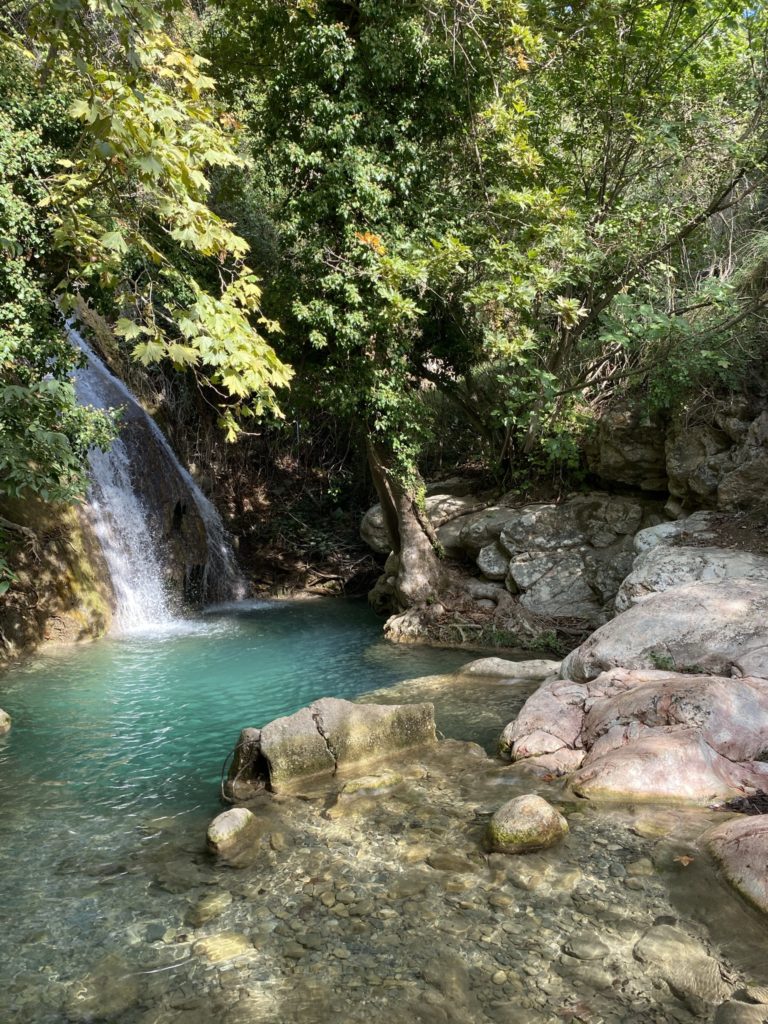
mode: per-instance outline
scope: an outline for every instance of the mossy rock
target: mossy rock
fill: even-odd
[[[554,846],[566,836],[569,830],[566,819],[543,798],[529,793],[508,801],[493,815],[486,833],[486,845],[493,852],[517,854],[532,852]]]

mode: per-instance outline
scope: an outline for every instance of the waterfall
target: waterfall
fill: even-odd
[[[98,408],[123,407],[120,435],[105,453],[95,450],[90,453],[90,484],[87,509],[109,568],[117,604],[114,624],[119,631],[143,630],[174,621],[173,607],[182,596],[200,603],[242,597],[244,589],[219,514],[178,460],[161,430],[120,380],[111,373],[78,332],[68,325],[67,332],[71,342],[83,352],[88,363],[73,374],[78,401]],[[179,569],[178,562],[184,570],[175,602],[169,587],[174,568]]]

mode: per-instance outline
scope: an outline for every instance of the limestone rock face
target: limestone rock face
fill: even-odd
[[[664,591],[682,584],[696,581],[709,582],[725,579],[744,579],[761,581],[768,585],[768,557],[738,550],[712,547],[692,547],[657,545],[635,559],[632,571],[619,588],[615,601],[616,611],[621,612],[646,599],[652,594]]]
[[[763,410],[756,417],[744,407],[720,412],[711,426],[700,426],[693,430],[680,428],[670,434],[666,443],[666,457],[670,493],[689,506],[702,506],[727,510],[760,508],[764,502],[768,479],[768,411]]]
[[[508,801],[492,816],[486,835],[486,841],[489,849],[496,852],[517,854],[530,852],[551,847],[563,839],[568,832],[568,825],[566,819],[544,799],[536,795],[527,794]]]
[[[563,661],[561,672],[562,676],[578,681],[594,679],[600,673],[620,666],[633,669],[663,668],[703,672],[727,676],[750,675],[768,678],[768,583],[741,579],[722,579],[714,582],[693,582],[651,595],[598,629]]]
[[[729,820],[707,834],[706,843],[709,850],[719,863],[726,878],[747,900],[764,912],[768,914],[768,815],[753,815]]]
[[[1,709],[0,710],[0,736],[4,735],[10,731],[11,727],[11,717],[8,713]]]
[[[659,799],[706,804],[768,787],[768,766],[763,760],[768,749],[768,680],[756,678],[737,679],[656,671],[615,669],[587,682],[548,680],[528,699],[517,719],[506,727],[500,741],[501,754],[515,760],[529,759],[560,774],[574,773],[569,781],[573,792],[590,799]]]
[[[477,498],[433,495],[426,499],[427,511],[448,557],[465,563],[473,559],[481,578],[465,589],[474,601],[494,600],[496,610],[486,604],[479,606],[493,612],[501,628],[515,633],[517,618],[579,619],[585,628],[603,623],[614,613],[614,598],[622,581],[631,570],[633,558],[632,538],[640,528],[658,521],[658,513],[648,499],[639,500],[596,492],[574,495],[561,503],[535,503],[512,507],[513,495],[502,497],[496,505],[478,507]],[[380,506],[375,506],[364,515],[361,530],[363,537],[373,549],[385,554],[389,547]],[[490,584],[504,585],[508,604],[519,605],[517,617],[500,604],[496,595],[480,595],[476,587]],[[382,579],[372,593],[373,600],[393,594],[392,568],[388,566]],[[398,639],[410,639],[410,634],[399,628]],[[417,624],[416,638],[424,629]]]
[[[338,768],[380,758],[414,746],[435,742],[434,706],[430,703],[399,705],[358,704],[334,698],[324,698],[292,715],[277,719],[260,729],[242,730],[233,759],[227,786],[234,799],[246,797],[255,790],[265,787],[273,791],[297,790],[306,780],[332,776]]]
[[[210,824],[207,831],[207,843],[210,850],[215,853],[224,856],[240,851],[252,838],[256,830],[256,819],[250,811],[241,807],[236,807],[219,814]]]
[[[467,514],[477,509],[483,503],[477,498],[469,494],[458,495],[450,493],[429,494],[425,500],[425,510],[433,526],[437,528],[446,522]],[[360,531],[361,539],[378,554],[388,554],[392,547],[386,528],[381,504],[376,504],[365,513],[361,522]]]
[[[647,491],[656,492],[666,490],[667,479],[664,432],[658,424],[642,420],[635,412],[625,409],[615,409],[600,419],[596,440],[587,450],[587,459],[590,470],[603,480],[623,483]]]

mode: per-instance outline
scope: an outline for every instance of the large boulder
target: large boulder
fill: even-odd
[[[645,509],[639,502],[630,499],[599,494],[575,496],[562,504],[540,504],[525,506],[509,517],[498,539],[499,548],[509,554],[507,589],[520,595],[520,604],[530,612],[552,618],[564,617],[581,619],[591,624],[600,624],[612,613],[614,595],[632,566],[632,538],[643,522]]]
[[[592,680],[604,671],[619,667],[638,669],[659,668],[738,676],[745,675],[768,677],[768,583],[752,580],[723,579],[712,582],[692,582],[652,595],[599,628],[563,661],[561,672],[563,677],[578,681]]]
[[[503,853],[520,854],[548,848],[561,841],[569,831],[566,819],[542,797],[530,793],[508,800],[492,817],[486,832],[486,845],[491,851]]]
[[[621,612],[645,600],[651,595],[686,583],[698,581],[707,582],[725,579],[756,580],[768,584],[768,557],[734,549],[711,547],[692,547],[657,545],[636,558],[631,572],[621,585],[616,597],[615,606],[617,611]]]
[[[764,912],[768,914],[768,815],[753,815],[730,820],[718,826],[706,835],[706,845],[719,864],[726,878],[747,900]]]
[[[234,754],[227,784],[228,793],[235,799],[242,799],[264,787],[272,791],[295,790],[308,780],[333,776],[338,769],[394,754],[406,748],[434,742],[436,737],[433,705],[429,703],[402,705],[357,704],[334,698],[323,698],[291,715],[277,719],[260,729],[246,729],[242,731]]]
[[[527,700],[518,717],[502,732],[501,753],[516,761],[525,760],[559,773],[574,773],[569,784],[580,796],[592,798],[668,799],[705,804],[765,788],[768,783],[768,765],[763,761],[768,751],[768,680],[753,678],[737,679],[647,670],[615,669],[587,682],[549,680]]]

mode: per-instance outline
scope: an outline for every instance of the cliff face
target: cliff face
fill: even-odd
[[[99,547],[82,510],[65,506],[49,506],[37,500],[4,501],[0,515],[32,532],[28,534],[9,533],[10,546],[9,560],[17,579],[10,591],[0,598],[0,663],[45,643],[69,643],[101,636],[109,627],[112,616],[112,594],[108,571]]]

